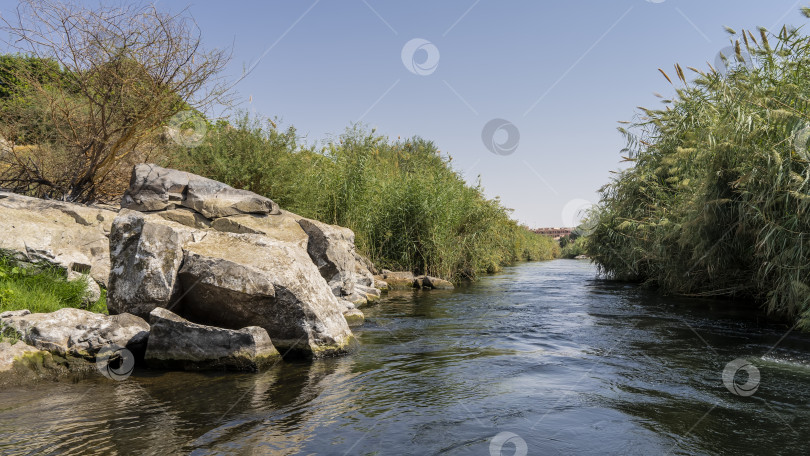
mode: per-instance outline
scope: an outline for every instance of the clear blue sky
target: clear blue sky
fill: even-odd
[[[703,68],[729,43],[724,24],[736,29],[764,26],[772,30],[786,23],[798,26],[807,22],[797,11],[810,0],[584,0],[568,1],[424,0],[414,1],[355,0],[241,1],[160,1],[157,6],[174,10],[187,6],[199,24],[207,47],[234,46],[229,75],[236,80],[245,67],[255,66],[251,74],[236,86],[246,109],[271,117],[279,115],[285,125],[294,125],[310,144],[341,133],[352,122],[361,121],[392,138],[418,135],[434,141],[470,183],[480,175],[488,196],[499,196],[505,205],[515,209],[514,216],[531,227],[568,225],[576,208],[597,200],[597,190],[610,180],[610,171],[618,169],[623,139],[616,130],[616,121],[631,119],[637,106],[655,106],[660,102],[651,94],[673,92],[656,69],[670,70],[675,62]],[[495,117],[505,119],[517,127],[521,139],[511,155],[494,155],[483,145],[482,128]],[[413,74],[402,61],[403,46],[415,37],[431,42],[438,51],[438,65],[427,75]],[[424,48],[414,55],[418,64],[428,55]],[[504,141],[506,132],[496,134],[496,141]]]

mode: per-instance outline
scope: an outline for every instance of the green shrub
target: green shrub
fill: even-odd
[[[568,242],[562,249],[561,253],[561,257],[571,259],[581,255],[585,255],[587,252],[587,237],[578,237],[573,241]]]
[[[284,208],[300,215],[351,228],[355,232],[357,247],[380,267],[395,270],[408,270],[457,280],[474,278],[482,272],[493,272],[514,261],[550,259],[560,250],[553,240],[532,233],[509,218],[509,212],[499,201],[486,199],[480,186],[469,186],[451,166],[451,158],[443,156],[432,142],[419,138],[393,141],[357,127],[351,128],[337,140],[320,149],[298,145],[295,129],[279,130],[274,122],[261,122],[245,115],[230,122],[220,122],[210,130],[204,143],[194,148],[179,148],[170,155],[169,165],[211,178],[270,197]]]

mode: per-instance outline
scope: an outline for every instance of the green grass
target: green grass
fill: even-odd
[[[496,199],[486,199],[480,185],[468,185],[452,166],[452,157],[442,154],[432,142],[417,137],[393,140],[359,128],[353,128],[320,148],[300,146],[295,129],[279,130],[273,122],[264,122],[244,116],[212,126],[203,144],[193,148],[178,148],[170,153],[166,165],[198,174],[267,196],[275,201],[283,208],[307,217],[351,228],[355,233],[358,250],[369,257],[378,267],[394,270],[407,270],[454,280],[475,279],[480,273],[493,272],[515,261],[552,259],[559,252],[559,247],[552,239],[533,233],[510,218],[510,211]]]
[[[728,71],[694,70],[697,79],[688,82],[679,64],[671,77],[677,93],[662,109],[645,109],[631,126],[622,130],[629,140],[625,158],[634,164],[603,189],[596,228],[589,238],[588,252],[607,276],[657,285],[665,292],[682,295],[731,297],[759,302],[774,314],[798,319],[804,329],[810,329],[810,133],[810,40],[798,29],[786,27],[774,34],[765,30],[729,32],[736,51],[728,55]],[[745,53],[753,55],[753,65],[741,65]]]
[[[53,266],[41,265],[29,266],[23,265],[9,257],[0,255],[0,311],[19,310],[27,309],[33,313],[50,312],[66,307],[81,308],[95,312],[107,313],[106,304],[106,295],[103,291],[101,299],[89,305],[83,304],[83,299],[87,291],[83,280],[68,281],[63,270]]]

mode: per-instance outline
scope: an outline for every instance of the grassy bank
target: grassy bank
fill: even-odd
[[[810,81],[807,64],[810,59],[810,41],[799,30],[784,28],[775,34],[763,30],[733,32],[727,72],[713,67],[704,71],[694,70],[697,79],[688,83],[680,66],[666,76],[678,87],[676,96],[663,109],[645,110],[639,120],[624,131],[628,138],[627,158],[634,165],[602,189],[598,224],[590,239],[588,250],[604,273],[615,278],[647,282],[661,287],[665,292],[701,296],[724,296],[757,300],[774,313],[799,318],[804,328],[810,328],[810,156]]]
[[[441,154],[432,142],[419,138],[392,140],[358,128],[351,129],[321,149],[300,146],[294,129],[281,130],[272,122],[243,117],[211,126],[202,144],[191,148],[177,148],[171,151],[165,164],[211,178],[270,197],[286,209],[304,216],[351,228],[356,234],[357,248],[380,267],[395,270],[410,270],[455,280],[472,279],[485,272],[494,272],[514,261],[552,259],[560,248],[549,238],[534,234],[510,219],[510,211],[497,200],[486,199],[480,186],[469,186],[451,166],[452,159]]]
[[[41,312],[51,312],[66,307],[83,308],[91,311],[106,313],[105,295],[98,301],[90,305],[84,304],[84,298],[87,292],[85,283],[81,280],[68,281],[63,270],[55,267],[47,266],[29,266],[25,267],[7,256],[0,256],[0,312],[6,311],[27,309],[34,313]]]

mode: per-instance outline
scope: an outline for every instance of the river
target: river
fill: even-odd
[[[603,454],[807,454],[810,447],[810,335],[791,332],[789,327],[723,301],[662,297],[651,291],[598,279],[595,268],[586,261],[558,260],[549,262],[521,264],[454,291],[396,292],[366,311],[366,325],[355,330],[362,347],[350,356],[313,362],[284,362],[261,374],[157,372],[140,369],[120,383],[98,375],[78,382],[44,383],[0,391],[0,454],[324,454],[504,455]],[[723,369],[734,360],[749,364],[726,381],[733,392],[723,382]]]

